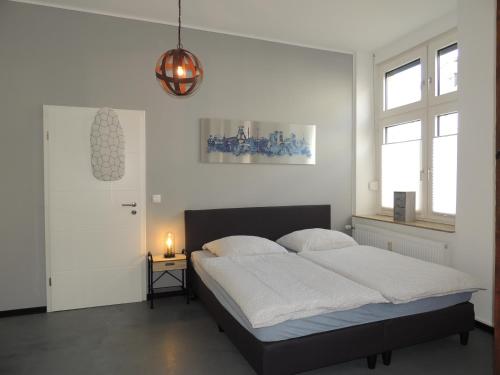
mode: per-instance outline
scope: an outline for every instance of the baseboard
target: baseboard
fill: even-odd
[[[475,323],[475,327],[489,333],[494,334],[494,327],[492,327],[486,324],[476,320]]]
[[[38,306],[40,307],[35,307],[19,309],[8,310],[0,311],[0,318],[16,316],[25,315],[44,313],[48,312],[47,311],[47,307],[45,306]]]

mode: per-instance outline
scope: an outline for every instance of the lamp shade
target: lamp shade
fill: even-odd
[[[164,90],[169,94],[174,96],[183,97],[194,94],[200,86],[203,79],[203,68],[199,59],[191,52],[182,48],[177,48],[169,50],[161,55],[156,65],[156,78]]]
[[[175,248],[174,237],[172,233],[167,233],[165,237],[164,244],[164,257],[167,258],[171,258],[175,257]]]

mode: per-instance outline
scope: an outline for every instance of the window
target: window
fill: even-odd
[[[436,88],[438,96],[457,91],[458,85],[457,79],[458,77],[458,44],[454,43],[437,51],[437,77]]]
[[[384,182],[384,188],[382,192],[382,206],[388,208],[393,208],[393,191],[420,191],[421,151],[421,121],[417,120],[411,122],[384,127],[384,138],[382,148],[382,179]],[[420,197],[417,193],[417,207],[420,206]]]
[[[432,209],[432,213],[450,215],[454,215],[456,211],[456,191],[457,169],[457,145],[458,123],[458,112],[452,112],[435,116],[434,123],[434,131],[432,143]]]
[[[459,114],[457,110],[458,72],[459,48],[453,33],[448,33],[406,53],[377,66],[376,100],[380,147],[378,157],[380,186],[379,209],[382,214],[392,214],[394,191],[415,191],[417,212],[419,219],[452,223],[456,210],[457,147],[457,139],[459,127]]]
[[[412,103],[417,102],[421,100],[421,63],[419,58],[402,66],[385,73],[385,109],[391,109]]]

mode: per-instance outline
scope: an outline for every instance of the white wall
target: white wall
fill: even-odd
[[[375,64],[395,56],[448,30],[458,26],[458,38],[460,49],[459,72],[459,95],[460,129],[458,151],[458,177],[456,233],[452,234],[371,221],[373,225],[425,238],[446,242],[451,250],[453,266],[469,273],[481,281],[487,290],[476,293],[473,299],[475,306],[477,320],[493,326],[494,215],[495,136],[495,26],[496,6],[494,0],[458,0],[457,12],[432,22],[425,27],[375,51]],[[375,131],[370,138],[365,132],[362,138],[356,134],[356,213],[363,213],[362,208],[375,207],[376,196],[373,202],[369,202],[370,195],[360,193],[364,188],[363,184],[376,172],[358,168],[369,158],[361,151],[373,147]],[[367,75],[357,69],[356,86],[358,90],[360,78],[365,79]],[[355,218],[354,223],[367,222]],[[362,125],[356,120],[357,131]],[[372,164],[367,164],[369,169]]]
[[[160,254],[165,231],[174,232],[178,251],[184,246],[183,210],[190,209],[269,205],[332,204],[333,224],[341,230],[351,219],[352,170],[353,55],[297,47],[251,39],[186,29],[183,33],[184,45],[201,57],[206,73],[204,82],[197,94],[186,100],[171,97],[161,90],[154,76],[154,64],[160,54],[175,44],[176,28],[169,26],[0,0],[0,107],[2,130],[0,141],[0,194],[4,199],[2,208],[6,214],[0,217],[0,310],[5,310],[45,305],[42,122],[42,104],[94,107],[108,107],[146,110],[148,219],[148,250]],[[317,165],[249,165],[200,163],[199,119],[204,117],[263,120],[317,125]],[[163,194],[162,204],[151,204],[150,194]]]
[[[375,168],[375,154],[373,104],[373,54],[368,52],[357,52],[355,55],[355,121],[355,159],[354,163],[355,175],[355,187],[353,207],[353,213],[358,214],[369,214],[374,212],[377,192],[369,190],[368,186],[369,182],[376,179]]]
[[[477,319],[492,325],[493,317],[494,223],[495,161],[495,69],[496,5],[494,0],[458,0],[458,35],[460,55],[459,62],[459,94],[460,128],[458,140],[458,182],[457,201],[455,265],[478,278],[485,287],[489,288],[487,292],[478,293],[474,298]]]

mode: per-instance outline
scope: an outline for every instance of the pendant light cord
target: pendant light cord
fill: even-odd
[[[178,41],[177,48],[182,48],[181,37],[181,0],[178,0]]]

